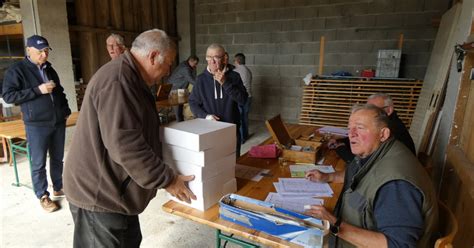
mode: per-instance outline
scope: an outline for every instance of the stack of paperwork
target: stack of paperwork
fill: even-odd
[[[305,177],[306,172],[312,170],[316,169],[324,173],[331,173],[335,172],[334,168],[330,165],[325,165],[305,164],[293,164],[295,165],[290,165],[290,169],[291,177],[297,177],[301,178]]]
[[[348,137],[348,129],[344,128],[335,127],[329,126],[324,126],[318,130],[320,134],[330,133],[330,134],[344,137]]]
[[[279,182],[274,183],[277,193],[269,193],[265,201],[272,203],[276,206],[282,208],[302,213],[303,213],[309,205],[320,205],[324,204],[324,200],[313,197],[332,197],[333,191],[328,183],[323,183],[313,182],[304,178],[279,178]]]

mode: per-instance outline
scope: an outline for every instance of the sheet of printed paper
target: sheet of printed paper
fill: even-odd
[[[262,169],[254,167],[238,164],[236,164],[235,169],[236,170],[235,174],[237,178],[240,178],[249,180],[257,182],[261,180],[263,177],[265,173],[266,175],[269,171],[269,169]]]
[[[305,164],[296,164],[294,165],[290,165],[291,178],[292,177],[305,177],[305,175],[307,171],[316,169],[324,173],[331,173],[335,172],[334,168],[330,165],[325,165]]]
[[[273,184],[276,190],[280,195],[288,197],[331,197],[334,195],[331,193],[324,193],[306,192],[288,192],[284,191],[280,183],[278,182],[274,182]]]
[[[324,126],[318,130],[320,134],[329,133],[336,135],[342,136],[344,137],[348,137],[348,131],[346,128],[342,128],[329,126]]]
[[[325,183],[313,182],[304,178],[279,178],[279,182],[281,185],[284,192],[308,193],[314,193],[333,194],[333,192],[331,188],[328,183]]]
[[[283,196],[277,193],[271,192],[270,192],[265,200],[267,202],[269,202],[273,204],[277,207],[302,213],[305,211],[304,206],[307,205],[322,205],[324,204],[324,200],[310,197],[293,197]]]

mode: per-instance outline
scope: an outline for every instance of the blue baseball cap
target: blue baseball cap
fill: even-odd
[[[37,35],[33,35],[28,38],[27,39],[26,46],[29,47],[33,47],[39,50],[44,50],[42,49],[47,48],[51,49],[48,42],[44,37]]]

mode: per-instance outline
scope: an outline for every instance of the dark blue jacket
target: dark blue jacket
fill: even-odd
[[[171,75],[168,80],[168,83],[173,84],[173,90],[176,89],[187,89],[189,85],[190,84],[194,85],[196,80],[196,77],[194,69],[189,65],[188,61],[183,61],[176,67]]]
[[[56,85],[51,94],[42,94],[38,86],[44,82],[40,74],[37,66],[25,58],[25,59],[12,65],[5,73],[3,87],[3,98],[5,102],[20,105],[25,125],[42,126],[54,126],[58,124],[64,123],[66,119],[71,113],[63,88],[60,84],[58,75],[49,62],[46,62],[45,69],[45,73],[49,80],[53,80]]]
[[[248,97],[246,90],[238,73],[231,70],[227,71],[225,75],[225,82],[222,87],[218,82],[214,82],[213,76],[206,68],[203,73],[199,75],[189,98],[189,104],[194,115],[199,118],[206,118],[206,116],[211,114],[220,118],[220,121],[231,123],[239,125],[240,119],[240,115],[237,104],[244,105]]]

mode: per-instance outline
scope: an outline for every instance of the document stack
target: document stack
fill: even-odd
[[[180,201],[176,198],[169,196],[171,199],[199,210],[203,211],[217,203],[222,196],[236,191],[235,166],[236,162],[236,126],[233,124],[202,119],[189,120],[189,121],[174,123],[162,128],[160,137],[163,144],[163,154],[164,162],[176,170],[179,174],[186,175],[195,175],[195,179],[189,183],[189,187],[198,198],[190,204]]]

